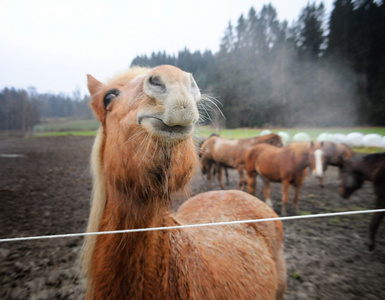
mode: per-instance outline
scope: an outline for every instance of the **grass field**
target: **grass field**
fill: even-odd
[[[338,133],[347,134],[353,132],[360,132],[364,134],[372,133],[376,133],[385,136],[385,127],[354,127],[352,128],[278,128],[268,129],[273,133],[277,133],[281,131],[287,132],[292,138],[296,133],[303,132],[307,133],[314,141],[322,133],[326,132],[329,133]],[[236,138],[234,139],[252,137],[260,134],[264,129],[251,129],[247,128],[239,129],[225,129],[217,130],[207,126],[205,126],[198,129],[198,135],[205,137],[209,137],[212,133],[216,133],[226,138]]]
[[[36,126],[34,131],[36,136],[64,136],[68,135],[77,136],[94,136],[100,123],[95,120],[77,120],[55,119],[48,119],[42,124]],[[316,140],[321,133],[338,133],[347,134],[353,132],[360,132],[364,134],[375,133],[385,136],[385,127],[355,127],[351,128],[277,128],[267,129],[274,133],[281,131],[287,132],[292,137],[297,133],[302,132],[306,133],[310,136],[312,140]],[[243,138],[247,138],[259,135],[265,129],[252,129],[248,128],[234,129],[218,129],[208,126],[202,126],[197,129],[197,135],[203,137],[207,137],[214,133],[216,133],[226,138],[232,138],[236,139]],[[355,152],[370,153],[385,151],[382,148],[354,148]]]
[[[47,119],[43,122],[35,127],[35,131],[43,133],[54,132],[78,132],[82,131],[85,132],[92,131],[96,131],[99,126],[100,122],[93,120],[70,120],[63,118],[56,118],[54,119]]]

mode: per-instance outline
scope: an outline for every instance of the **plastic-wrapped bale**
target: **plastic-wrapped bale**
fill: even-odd
[[[280,130],[277,134],[281,137],[283,144],[286,145],[290,142],[290,136],[287,132],[281,131]]]
[[[332,134],[325,132],[323,133],[322,133],[317,137],[317,141],[321,142],[322,141],[331,141],[332,139]]]
[[[383,143],[382,136],[378,134],[368,134],[364,136],[362,142],[363,140],[363,145],[366,147],[379,147],[379,148],[383,147]]]
[[[272,133],[270,130],[266,129],[261,131],[260,136],[262,136],[267,135]]]
[[[293,142],[307,142],[311,140],[310,136],[306,133],[302,132],[295,134],[293,138]]]
[[[347,133],[346,140],[347,138],[347,143],[349,146],[356,147],[362,147],[363,145],[363,140],[364,134],[363,134],[359,132],[352,132],[348,134]]]
[[[347,141],[347,138],[345,134],[340,133],[336,133],[332,135],[332,137],[331,141],[335,142],[336,143],[345,143],[346,145]]]

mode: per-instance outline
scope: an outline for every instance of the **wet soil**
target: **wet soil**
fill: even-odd
[[[0,138],[0,238],[84,232],[88,216],[91,187],[91,179],[89,171],[89,159],[93,138],[89,137],[68,137],[31,138]],[[368,228],[371,216],[369,213],[349,216],[283,221],[284,229],[288,284],[285,299],[385,299],[385,223],[378,229],[376,249],[371,252],[367,250]],[[82,243],[82,238],[68,238],[0,243],[0,299],[81,299],[84,295],[82,278],[78,276],[77,259]],[[321,189],[316,178],[308,177],[301,192],[298,214],[311,214],[368,209],[374,208],[374,196],[371,184],[367,183],[349,199],[342,199],[338,193],[339,186],[337,169],[329,168],[326,174],[325,187]],[[198,170],[191,183],[191,195],[209,190],[206,182]],[[280,200],[281,196],[280,184],[272,184],[271,196],[274,203],[274,208],[279,214],[281,206]],[[238,176],[235,171],[229,170],[230,180],[228,188],[236,188]],[[185,199],[175,196],[173,208],[177,208]],[[257,196],[262,198],[261,184],[258,180]],[[219,190],[218,182],[214,180],[212,189]],[[22,156],[12,157],[1,154],[18,154]]]

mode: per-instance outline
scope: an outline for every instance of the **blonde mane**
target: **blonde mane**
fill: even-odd
[[[150,68],[136,66],[131,68],[127,71],[119,73],[115,76],[114,77],[109,79],[106,84],[109,85],[115,84],[119,85],[123,85],[140,75],[144,74],[150,70]]]
[[[104,144],[105,135],[102,126],[100,126],[97,132],[91,154],[91,173],[93,180],[93,185],[90,214],[88,221],[86,232],[95,232],[99,231],[100,224],[106,202],[105,179],[102,167],[102,162],[101,151]],[[113,77],[108,80],[107,85],[122,85],[142,74],[148,72],[149,68],[143,67],[131,67],[128,71],[122,72]],[[81,272],[89,274],[90,261],[94,252],[97,236],[87,236],[84,243],[81,256]]]
[[[91,155],[91,170],[93,181],[93,186],[92,195],[90,216],[88,220],[87,232],[95,232],[99,231],[100,223],[105,206],[106,199],[105,186],[105,180],[101,162],[101,149],[104,142],[104,136],[103,129],[104,128],[100,127],[97,132]],[[89,268],[90,262],[95,246],[96,236],[87,236],[84,243],[82,257],[82,272],[87,273]]]

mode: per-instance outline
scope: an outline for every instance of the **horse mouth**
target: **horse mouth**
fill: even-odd
[[[187,126],[183,126],[179,125],[169,126],[163,122],[163,120],[157,117],[149,116],[142,116],[138,118],[138,124],[142,126],[145,130],[154,135],[161,138],[167,139],[171,141],[179,140],[183,140],[192,135],[194,128],[193,123]]]

